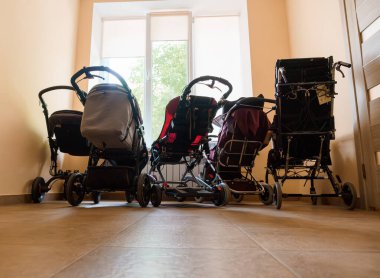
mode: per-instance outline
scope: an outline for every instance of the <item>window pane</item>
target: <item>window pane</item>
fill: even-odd
[[[188,69],[188,48],[187,41],[156,41],[152,43],[152,123],[152,138],[155,139],[158,137],[165,119],[165,108],[169,101],[173,98],[180,95],[184,87],[187,83]]]
[[[103,22],[103,35],[102,56],[103,58],[122,57],[138,57],[145,56],[146,34],[146,26],[145,19],[129,19],[125,20],[111,20]]]
[[[139,104],[141,111],[142,115],[144,115],[144,87],[145,83],[144,78],[145,58],[139,57],[137,58],[110,58],[104,59],[104,63],[113,70],[120,74],[124,78],[128,85],[131,89],[133,94],[136,98]],[[112,76],[106,77],[107,82],[113,83],[120,84],[116,77]]]
[[[196,17],[194,20],[193,38],[194,48],[194,76],[197,77],[204,75],[212,75],[225,78],[233,85],[233,91],[228,99],[233,100],[243,96],[249,96],[251,92],[241,92],[242,85],[240,35],[240,20],[239,16],[222,16],[218,17]],[[196,90],[198,95],[210,95],[209,90],[203,86],[197,86]],[[213,92],[218,100],[220,94]]]

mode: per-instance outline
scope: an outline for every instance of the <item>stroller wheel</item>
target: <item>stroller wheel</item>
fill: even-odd
[[[83,175],[80,173],[74,173],[70,175],[70,176],[67,183],[67,187],[66,192],[67,196],[66,197],[68,202],[73,206],[77,206],[83,201],[85,194],[85,189],[83,183]]]
[[[275,182],[273,190],[273,204],[275,205],[276,209],[280,209],[282,205],[282,191],[281,184],[279,182]]]
[[[143,174],[138,177],[137,187],[136,198],[139,203],[141,207],[146,207],[148,204],[150,200],[151,188],[149,177],[148,178],[147,174]]]
[[[213,202],[215,205],[216,206],[223,206],[227,204],[230,198],[230,190],[227,184],[222,183],[218,185],[216,190],[220,193],[215,197],[213,198]]]
[[[128,191],[126,191],[125,194],[127,203],[132,203],[135,198],[135,194],[132,193]]]
[[[91,196],[94,203],[94,204],[98,204],[100,202],[101,198],[101,193],[98,191],[93,191],[92,193],[91,191]]]
[[[42,177],[38,177],[33,180],[32,185],[31,193],[33,202],[36,203],[41,203],[43,200],[45,196],[45,187],[46,187],[44,179]]]
[[[205,199],[203,198],[205,197],[194,197],[195,201],[195,202],[199,203],[203,203]]]
[[[158,207],[161,203],[162,199],[162,192],[161,188],[158,184],[154,184],[151,189],[151,194],[150,199],[151,203],[154,207]]]
[[[245,195],[234,193],[231,194],[233,200],[238,203],[239,203],[243,200],[244,196]]]
[[[183,202],[187,199],[184,197],[176,196],[175,199],[179,202]]]
[[[342,189],[342,193],[341,191],[342,198],[345,204],[349,210],[353,210],[355,207],[357,199],[357,195],[356,190],[353,184],[348,182],[347,182],[343,184]]]
[[[261,200],[263,204],[267,205],[271,205],[273,202],[273,191],[272,187],[265,183],[261,183],[262,189],[263,187],[263,192],[260,196],[260,200]]]

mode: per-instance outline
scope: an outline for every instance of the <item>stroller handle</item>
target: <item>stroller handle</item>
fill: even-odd
[[[233,88],[230,82],[223,78],[219,77],[212,76],[206,75],[208,76],[203,76],[196,78],[189,83],[185,88],[182,95],[182,98],[185,99],[191,92],[192,87],[196,84],[200,82],[205,81],[211,80],[213,82],[209,85],[206,86],[210,86],[208,87],[213,88],[215,83],[215,81],[217,81],[222,84],[226,85],[228,87],[228,91],[222,95],[222,100],[224,100],[229,96],[232,91]]]
[[[128,85],[122,76],[108,67],[102,66],[92,66],[90,67],[85,67],[74,74],[71,78],[71,83],[74,88],[76,91],[81,102],[84,104],[86,99],[86,93],[79,88],[78,83],[80,81],[84,79],[89,79],[98,78],[105,79],[99,75],[95,75],[90,72],[92,72],[96,71],[107,72],[111,74],[116,77],[127,92],[129,94],[131,94],[131,91]],[[85,77],[78,81],[77,80],[81,75],[85,74]]]
[[[44,99],[43,100],[43,95],[51,91],[58,90],[70,90],[74,92],[76,91],[73,87],[64,85],[58,85],[60,86],[55,86],[49,87],[44,89],[39,92],[38,96],[43,108],[46,109],[46,103]]]

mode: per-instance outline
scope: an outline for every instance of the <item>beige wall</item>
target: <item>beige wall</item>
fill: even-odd
[[[288,35],[288,26],[286,10],[286,1],[280,0],[247,0],[248,8],[250,41],[251,51],[251,62],[253,95],[255,96],[261,93],[268,98],[274,99],[275,85],[274,86],[275,78],[274,72],[276,60],[290,57],[290,47]],[[255,162],[254,176],[259,179],[264,179],[267,157],[270,146],[261,151]],[[274,113],[272,111],[268,116],[272,118]]]
[[[289,37],[291,57],[322,57],[333,56],[335,61],[345,61],[350,62],[349,56],[345,46],[345,38],[342,20],[343,16],[340,9],[340,0],[286,0],[286,6],[289,29]],[[336,140],[332,142],[332,156],[334,173],[340,175],[344,181],[350,181],[358,186],[358,175],[356,161],[353,124],[354,116],[353,96],[350,95],[350,78],[343,79],[339,73],[335,73],[337,82],[336,91],[338,94],[335,100],[334,107],[335,122],[336,128]],[[349,76],[350,69],[343,69]],[[325,192],[332,187],[324,187]]]
[[[12,195],[30,193],[30,182],[37,176],[49,177],[47,170],[50,160],[47,139],[47,133],[41,107],[38,100],[37,95],[40,90],[53,85],[68,84],[74,68],[76,32],[78,11],[78,0],[13,0],[11,1],[2,1],[0,12],[0,35],[1,39],[0,54],[0,125],[1,129],[0,146],[0,174],[1,180],[0,195]],[[61,97],[53,98],[49,107],[53,109],[61,104],[70,108],[71,100],[70,96],[66,95]]]

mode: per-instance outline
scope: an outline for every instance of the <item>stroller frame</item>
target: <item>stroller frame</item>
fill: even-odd
[[[130,103],[132,111],[132,116],[135,121],[135,131],[132,138],[132,150],[128,151],[121,149],[99,149],[92,144],[90,151],[86,174],[75,173],[71,175],[67,183],[67,199],[72,206],[76,206],[81,203],[86,193],[91,193],[92,199],[96,205],[100,200],[100,193],[104,191],[125,191],[127,202],[131,203],[135,197],[139,200],[138,191],[144,195],[144,188],[139,188],[138,182],[142,168],[146,165],[148,157],[145,142],[143,136],[142,120],[139,115],[138,109],[136,108],[137,102],[125,80],[119,74],[107,67],[101,66],[96,66],[92,67],[85,67],[72,76],[71,82],[77,93],[81,102],[85,104],[87,97],[87,93],[81,90],[77,83],[84,79],[90,79],[97,78],[104,79],[103,76],[92,74],[92,72],[107,72],[115,76],[119,81]],[[124,162],[119,166],[115,161],[120,159]],[[81,80],[77,81],[82,75],[86,75]],[[99,166],[100,160],[103,160]]]
[[[313,205],[317,205],[317,198],[322,197],[341,197],[348,209],[354,209],[356,201],[356,193],[355,188],[351,183],[347,182],[342,184],[342,180],[338,175],[334,176],[333,172],[329,167],[329,148],[329,140],[335,138],[335,128],[327,131],[305,131],[283,132],[282,127],[282,115],[281,111],[282,105],[281,89],[288,88],[297,94],[305,94],[306,97],[310,95],[310,91],[316,91],[318,86],[326,86],[330,92],[325,94],[330,98],[330,117],[333,117],[333,108],[335,92],[334,88],[336,83],[335,78],[335,70],[339,71],[344,78],[344,75],[340,68],[342,66],[350,68],[350,64],[340,61],[333,63],[332,57],[328,58],[330,80],[313,82],[295,82],[287,83],[287,79],[283,67],[279,67],[276,72],[276,97],[277,107],[276,112],[278,123],[275,134],[286,138],[286,143],[287,149],[285,153],[275,148],[270,151],[268,155],[268,164],[266,170],[265,179],[267,183],[270,175],[273,177],[275,185],[274,192],[274,203],[277,195],[282,193],[275,190],[281,188],[287,180],[305,180],[305,184],[310,180],[310,194],[305,194],[287,193],[282,195],[285,197],[291,196],[296,197],[310,197]],[[307,136],[319,136],[318,155],[314,157],[297,159],[297,157],[291,157],[291,149],[293,141],[297,138],[301,138]],[[330,194],[325,193],[321,194],[317,194],[315,186],[315,180],[322,180],[327,179],[330,183],[334,192]],[[280,61],[278,61],[276,67],[277,67]],[[279,164],[278,161],[284,161]]]
[[[54,86],[46,88],[40,91],[38,95],[43,111],[44,116],[48,135],[48,139],[50,152],[50,161],[49,174],[52,176],[46,181],[40,176],[35,178],[32,183],[31,193],[32,201],[35,203],[40,203],[45,199],[45,194],[51,190],[53,185],[55,181],[60,180],[64,180],[64,197],[66,197],[66,191],[65,193],[66,186],[69,176],[73,173],[79,173],[79,170],[66,170],[58,169],[57,161],[58,155],[58,146],[56,141],[53,137],[54,133],[49,126],[49,113],[45,99],[43,97],[44,94],[54,91],[65,90],[71,91],[75,94],[75,89],[70,86],[61,85],[59,86]]]
[[[166,151],[165,146],[162,147],[161,153],[155,153],[154,146],[163,142],[166,138],[166,136],[155,141],[152,145],[152,152],[151,167],[148,175],[151,183],[167,195],[175,198],[179,201],[183,201],[187,197],[192,197],[197,198],[208,197],[212,198],[215,205],[220,206],[224,205],[228,202],[229,196],[229,191],[228,186],[223,183],[219,175],[217,175],[218,179],[215,179],[212,183],[208,183],[201,177],[194,175],[193,171],[195,167],[205,161],[206,164],[211,164],[206,154],[209,150],[208,147],[209,135],[205,135],[200,140],[197,147],[188,152],[184,153],[179,152],[171,153]],[[224,93],[217,105],[215,112],[221,106],[232,91],[232,85],[226,80],[222,78],[211,76],[202,76],[193,80],[185,87],[182,95],[179,101],[186,101],[190,94],[193,86],[198,83],[203,84],[211,88],[219,88],[214,86],[216,81],[228,87],[228,91]],[[179,181],[167,181],[160,168],[165,165],[186,165],[185,171],[183,172]],[[170,162],[164,160],[173,156],[180,157],[179,161]],[[151,201],[154,206],[159,206],[160,202]],[[187,186],[189,182],[195,183],[198,186]],[[211,81],[211,84],[205,84],[201,82]],[[154,172],[158,172],[159,178],[154,175]],[[170,186],[171,184],[176,186]]]
[[[236,169],[241,173],[241,177],[232,179],[222,178],[224,182],[228,184],[233,199],[237,202],[242,202],[244,195],[258,195],[263,204],[268,205],[273,204],[273,189],[266,183],[256,180],[252,173],[254,166],[256,157],[263,146],[263,142],[255,140],[241,139],[235,139],[235,133],[233,131],[232,138],[226,141],[221,149],[217,153],[216,167],[214,168],[217,170],[212,171],[212,176],[216,176],[217,173],[223,177],[223,173],[236,173]],[[264,109],[256,105],[251,105],[244,103],[248,100],[265,104],[264,102],[276,104],[275,100],[268,99],[257,97],[250,97],[238,100],[235,105],[233,105],[225,115],[224,120],[228,119],[229,115],[240,108],[245,108]],[[248,184],[252,189],[239,190],[233,188],[234,183],[241,183]],[[232,151],[233,144],[241,144],[240,150]],[[235,157],[239,157],[239,161],[232,164],[228,161],[235,156]],[[277,195],[277,202],[279,205],[277,209],[281,208],[281,195]],[[277,108],[272,106],[269,110],[263,113],[267,114]],[[228,167],[235,168],[234,171],[228,171]],[[237,123],[236,121],[233,130],[235,131]],[[252,148],[248,149],[251,144]],[[249,163],[246,162],[248,159]]]

